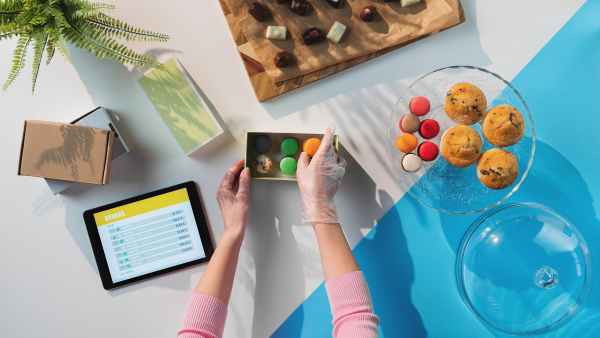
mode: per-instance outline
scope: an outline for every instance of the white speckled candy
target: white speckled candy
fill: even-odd
[[[328,33],[327,36],[328,39],[335,43],[339,43],[340,40],[346,29],[346,26],[342,24],[339,22],[335,21],[332,27]]]
[[[401,0],[401,6],[404,7],[405,7],[416,4],[420,2],[420,0]]]
[[[404,155],[401,160],[401,165],[404,170],[408,172],[416,172],[421,169],[422,163],[422,159],[418,156],[414,154],[410,153]]]
[[[286,40],[287,31],[286,27],[276,26],[268,26],[266,32],[266,38],[270,39],[279,40]]]

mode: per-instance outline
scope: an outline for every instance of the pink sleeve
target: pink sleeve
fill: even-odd
[[[184,317],[181,329],[176,336],[182,338],[195,338],[204,337],[211,338],[222,337],[227,314],[227,306],[220,300],[212,296],[202,293],[194,292],[188,304]]]
[[[335,278],[330,280],[325,284],[332,311],[334,328],[332,337],[378,337],[378,325],[380,321],[379,317],[375,314],[370,292],[365,278],[362,271],[356,271]]]

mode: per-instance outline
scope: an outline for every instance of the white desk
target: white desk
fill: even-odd
[[[217,1],[112,1],[118,7],[114,15],[133,25],[171,35],[169,43],[129,43],[135,50],[159,58],[175,54],[214,106],[227,132],[189,157],[182,156],[168,132],[133,81],[143,70],[96,58],[71,45],[72,65],[65,63],[57,53],[50,66],[41,68],[35,95],[31,96],[30,62],[9,92],[0,93],[0,111],[4,124],[0,154],[0,196],[3,214],[0,253],[0,337],[170,337],[178,330],[189,297],[204,270],[203,265],[109,292],[102,288],[81,213],[90,208],[189,180],[198,182],[216,244],[223,234],[223,223],[214,195],[225,170],[242,155],[245,131],[302,132],[322,132],[329,123],[337,123],[342,151],[349,163],[345,180],[336,198],[350,245],[354,246],[403,194],[389,167],[385,139],[389,114],[403,90],[417,77],[444,66],[462,64],[484,67],[511,80],[585,1],[518,1],[463,1],[468,22],[361,65],[263,103],[256,101]],[[225,330],[226,337],[264,337],[270,335],[323,280],[316,240],[311,228],[299,226],[301,203],[296,183],[289,182],[252,181],[252,212],[240,257]],[[113,164],[109,186],[76,185],[61,196],[53,196],[42,179],[16,176],[23,120],[33,119],[68,122],[99,105],[110,111],[133,152]],[[0,41],[0,80],[7,78],[16,41]]]

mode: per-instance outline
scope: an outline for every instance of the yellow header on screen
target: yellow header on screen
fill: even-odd
[[[186,188],[183,188],[178,190],[156,196],[135,202],[94,214],[94,216],[97,226],[103,225],[138,215],[184,202],[189,201],[189,197]]]

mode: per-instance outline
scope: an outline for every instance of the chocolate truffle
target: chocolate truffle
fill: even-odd
[[[318,150],[320,146],[321,142],[319,139],[315,138],[307,138],[303,143],[303,151],[309,155],[310,156],[314,156]]]
[[[281,150],[284,154],[289,156],[293,155],[297,153],[299,149],[299,145],[297,140],[296,139],[292,137],[288,137],[283,140],[281,144]]]
[[[375,7],[371,6],[367,6],[363,8],[359,11],[359,16],[362,20],[366,22],[370,22],[374,20],[376,15],[376,11]]]
[[[255,169],[258,173],[263,174],[268,173],[270,170],[272,166],[272,161],[268,156],[264,155],[261,155],[257,156],[253,163]]]
[[[256,19],[256,20],[261,22],[266,21],[270,13],[268,12],[269,11],[257,2],[255,2],[250,5],[248,9],[248,13]]]
[[[401,159],[401,166],[405,171],[413,173],[413,172],[417,172],[422,166],[422,159],[418,156],[412,153],[408,153],[410,154],[405,154]]]
[[[289,0],[274,0],[279,4],[285,4],[289,2]]]
[[[306,45],[310,45],[324,40],[325,38],[322,33],[318,28],[314,27],[313,27],[303,32],[302,37]]]
[[[279,164],[280,170],[283,174],[289,175],[293,175],[296,173],[297,167],[297,161],[295,158],[291,157],[287,156],[289,157],[284,157],[280,162]]]
[[[420,158],[424,161],[431,161],[437,158],[439,151],[438,147],[435,143],[431,142],[423,142],[417,149],[417,153]]]
[[[327,3],[334,8],[339,8],[341,4],[341,0],[326,0]]]
[[[310,11],[311,5],[308,1],[304,0],[292,0],[289,6],[289,9],[294,13],[300,16],[306,16],[308,15]]]
[[[285,51],[283,51],[277,53],[274,58],[274,62],[275,66],[281,68],[289,65],[292,61],[292,56],[289,52]]]
[[[407,114],[403,116],[402,116],[399,123],[399,127],[402,132],[411,134],[416,132],[419,130],[421,123],[420,119],[415,115],[413,114]]]
[[[440,128],[438,122],[432,119],[427,119],[423,121],[422,122],[419,131],[420,136],[424,138],[425,139],[431,139],[435,137],[439,134]]]
[[[418,145],[418,141],[416,137],[412,134],[408,134],[406,133],[399,136],[396,141],[397,148],[402,152],[405,153],[409,153],[416,149]]]
[[[417,97],[413,98],[409,104],[409,108],[412,113],[418,116],[423,116],[427,114],[429,112],[430,108],[430,103],[428,99],[424,97],[420,96],[422,97]]]
[[[271,148],[272,145],[270,139],[265,135],[258,135],[254,140],[253,145],[256,152],[260,154],[264,154],[268,152]]]

